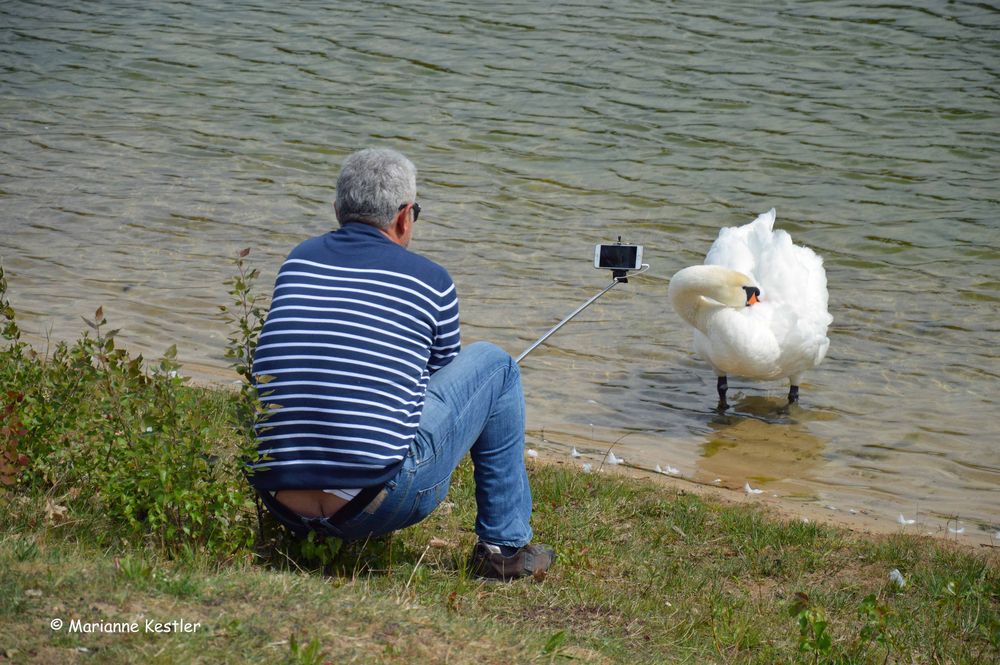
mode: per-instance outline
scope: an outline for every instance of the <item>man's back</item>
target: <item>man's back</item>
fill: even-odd
[[[401,247],[372,226],[350,222],[337,231],[305,241],[291,252],[278,274],[272,304],[255,353],[253,374],[269,378],[257,384],[264,403],[273,407],[259,429],[259,451],[264,460],[255,465],[253,484],[261,489],[361,488],[385,483],[402,460],[419,425],[429,375],[446,364],[459,352],[458,302],[451,278],[442,267]]]

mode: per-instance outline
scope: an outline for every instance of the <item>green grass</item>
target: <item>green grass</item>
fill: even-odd
[[[468,578],[463,565],[472,546],[473,490],[470,469],[462,464],[446,504],[423,523],[375,543],[345,545],[323,571],[274,550],[263,561],[246,551],[227,561],[197,555],[173,559],[154,546],[95,547],[94,529],[112,529],[97,516],[79,516],[80,522],[51,522],[41,500],[8,499],[3,511],[18,517],[0,535],[0,646],[14,662],[71,662],[99,654],[101,662],[419,662],[478,663],[579,661],[616,663],[713,662],[995,662],[1000,655],[1000,573],[995,553],[912,536],[860,537],[812,523],[785,522],[750,505],[723,505],[634,478],[589,475],[552,465],[532,465],[537,539],[556,546],[560,560],[545,578],[501,585]],[[139,618],[201,622],[198,632],[171,634],[84,634],[50,630],[49,620],[128,621]],[[821,609],[831,640],[824,652],[800,652],[800,622],[788,612],[799,594],[807,595],[806,607]],[[900,590],[887,578],[891,568],[900,569],[908,583]]]

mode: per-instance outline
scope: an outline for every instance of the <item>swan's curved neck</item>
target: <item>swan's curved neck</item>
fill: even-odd
[[[671,279],[668,290],[668,294],[675,311],[691,325],[705,333],[708,316],[723,307],[742,307],[746,305],[747,293],[742,288],[752,284],[752,280],[742,273],[718,266],[693,266],[680,271]]]

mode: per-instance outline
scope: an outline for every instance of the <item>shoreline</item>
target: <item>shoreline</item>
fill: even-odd
[[[717,484],[678,474],[658,473],[654,470],[626,462],[618,464],[601,463],[604,456],[585,453],[575,460],[568,452],[554,449],[553,444],[563,447],[567,444],[541,439],[529,433],[527,448],[537,454],[528,453],[527,464],[551,464],[559,466],[575,466],[583,474],[582,464],[591,464],[591,473],[611,474],[616,473],[640,479],[728,504],[756,503],[764,506],[767,511],[782,519],[812,522],[844,529],[855,534],[877,536],[897,534],[930,538],[973,549],[992,548],[1000,549],[1000,538],[986,531],[968,528],[961,534],[949,533],[946,526],[934,526],[920,522],[904,525],[868,510],[858,509],[854,513],[810,500],[798,500],[764,489],[758,494],[748,494],[745,489],[723,482]]]
[[[761,487],[752,486],[759,494],[749,494],[733,480],[720,479],[718,483],[703,477],[705,473],[685,474],[656,473],[655,469],[627,462],[615,465],[604,464],[601,473],[622,473],[712,498],[725,503],[742,503],[755,502],[764,505],[768,511],[788,520],[804,520],[834,526],[862,535],[879,535],[902,534],[928,537],[971,548],[1000,548],[1000,536],[974,526],[966,526],[962,533],[949,532],[947,525],[927,523],[925,513],[914,514],[915,523],[904,525],[895,520],[892,515],[864,508],[846,509],[822,503],[818,498],[781,494],[765,484]],[[607,448],[594,449],[595,440],[578,440],[571,434],[561,431],[558,436],[567,441],[556,441],[546,437],[545,429],[533,431],[530,427],[526,433],[526,449],[537,451],[538,457],[529,457],[527,461],[579,467],[588,462],[597,473]],[[209,389],[233,389],[241,383],[241,378],[234,370],[196,362],[184,362],[182,368],[189,379],[188,385]],[[575,446],[584,451],[579,459],[572,458],[569,453]],[[796,479],[783,479],[785,485],[795,488]]]
[[[628,450],[626,464],[615,465],[615,470],[714,497],[727,502],[755,501],[766,505],[769,510],[788,519],[803,519],[836,526],[860,533],[883,534],[901,533],[935,538],[970,547],[1000,548],[1000,529],[984,528],[982,520],[960,522],[961,534],[953,531],[955,522],[940,515],[919,510],[912,514],[906,510],[906,518],[916,520],[911,524],[902,524],[897,520],[903,516],[896,507],[880,510],[870,505],[878,499],[858,494],[854,507],[834,506],[824,502],[815,494],[816,486],[795,476],[761,477],[754,474],[749,467],[738,463],[720,468],[685,470],[678,474],[656,473],[654,464],[635,464],[631,461],[637,456],[645,462],[651,457],[648,450],[674,448],[675,457],[690,442],[647,437],[647,451],[629,450],[629,444],[641,438],[642,434],[619,446],[622,436],[613,442],[593,439],[593,425],[590,438],[572,431],[576,426],[568,424],[558,431],[559,442],[546,438],[546,428],[532,429],[530,421],[526,436],[526,448],[533,448],[549,462],[560,464],[575,462],[569,455],[573,447],[588,451],[579,463],[588,462],[599,468],[607,448],[614,448],[619,456],[623,449]],[[213,363],[181,358],[181,374],[188,378],[187,386],[208,389],[236,390],[243,379],[233,370]],[[21,337],[34,348],[49,348],[53,342],[28,333]],[[742,482],[750,482],[753,489],[763,490],[752,495],[745,492]],[[695,465],[699,465],[707,458],[696,458]],[[759,438],[751,431],[748,436]]]

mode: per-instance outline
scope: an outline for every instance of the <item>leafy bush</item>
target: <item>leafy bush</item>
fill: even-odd
[[[116,343],[117,330],[110,330],[100,307],[79,339],[72,344],[60,343],[49,358],[44,357],[22,341],[14,310],[7,299],[7,282],[0,268],[0,327],[4,340],[0,352],[0,417],[0,493],[45,496],[64,504],[56,514],[90,523],[107,538],[152,542],[174,555],[201,549],[214,556],[227,556],[246,549],[253,541],[253,501],[241,471],[242,459],[253,439],[245,420],[248,396],[191,388],[180,374],[174,346],[149,368],[141,355],[134,357]]]

